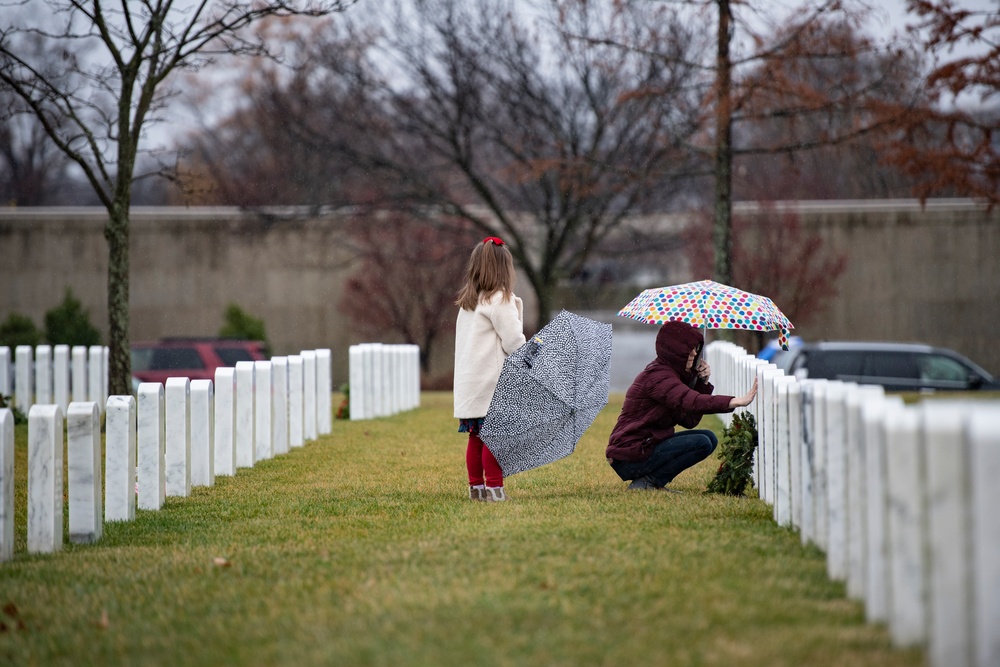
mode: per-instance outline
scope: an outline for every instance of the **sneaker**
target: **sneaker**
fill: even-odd
[[[504,490],[504,487],[490,487],[486,486],[484,490],[484,498],[486,502],[499,502],[506,501],[507,497]]]
[[[682,491],[670,488],[666,486],[660,486],[646,476],[635,480],[629,484],[628,489],[633,490],[658,490],[678,494],[682,494]]]
[[[473,501],[486,501],[486,492],[485,488],[479,488],[471,486],[469,488],[469,499]]]

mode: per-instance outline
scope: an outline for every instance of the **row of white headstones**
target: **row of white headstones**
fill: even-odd
[[[363,343],[349,346],[349,412],[351,420],[363,420],[387,416],[418,407],[420,399],[420,367],[419,346],[411,344]]]
[[[59,551],[63,544],[63,469],[67,475],[69,510],[69,540],[82,544],[100,540],[104,521],[132,521],[137,509],[159,510],[168,496],[187,497],[193,486],[213,486],[216,475],[229,476],[260,461],[278,456],[332,431],[331,350],[319,349],[216,369],[214,381],[175,377],[161,383],[141,383],[135,396],[110,396],[106,403],[104,476],[101,469],[101,404],[96,401],[73,401],[64,412],[60,405],[36,403],[28,410],[27,547],[29,554]],[[11,409],[0,409],[0,561],[12,559],[14,543],[14,419]]]
[[[13,357],[9,347],[0,345],[0,395],[9,396],[14,395],[16,407],[26,414],[34,404],[58,404],[65,415],[71,401],[95,401],[103,412],[108,395],[108,348],[100,345],[89,346],[47,345],[30,346],[22,345],[16,347]]]
[[[748,409],[756,418],[758,434],[753,470],[761,498],[772,505],[776,522],[799,531],[802,544],[812,543],[825,552],[828,577],[845,583],[848,596],[864,603],[867,620],[887,624],[892,641],[899,647],[924,646],[933,667],[998,667],[1000,659],[1000,400],[925,400],[911,406],[877,386],[816,379],[799,380],[727,341],[716,341],[705,347],[717,393],[741,396],[757,378],[758,396]]]

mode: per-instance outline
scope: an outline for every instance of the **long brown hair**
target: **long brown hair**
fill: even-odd
[[[465,282],[457,294],[456,304],[466,310],[473,310],[484,297],[489,297],[497,291],[502,291],[504,301],[508,301],[513,296],[513,288],[516,276],[514,268],[512,255],[499,238],[490,237],[474,246],[468,262]]]

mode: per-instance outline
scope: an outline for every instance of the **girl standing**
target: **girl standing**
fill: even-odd
[[[493,455],[477,435],[490,405],[505,358],[525,343],[522,300],[512,293],[516,277],[511,253],[499,237],[487,237],[473,249],[468,264],[466,279],[457,296],[456,305],[460,307],[457,319],[454,376],[454,416],[460,420],[458,432],[469,432],[466,456],[471,500],[494,502],[506,500],[502,470]]]

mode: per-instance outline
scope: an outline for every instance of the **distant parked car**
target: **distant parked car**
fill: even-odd
[[[777,339],[773,339],[768,343],[758,352],[757,357],[780,366],[780,360],[792,350],[800,345],[804,342],[802,338],[798,336],[789,336],[787,344],[788,350],[783,350],[780,346]]]
[[[133,376],[142,382],[155,382],[164,383],[168,377],[186,377],[192,379],[214,379],[215,371],[218,367],[234,367],[238,361],[266,360],[267,356],[263,342],[221,338],[165,338],[155,341],[133,343],[131,347],[131,361]]]
[[[788,373],[800,378],[818,378],[881,385],[888,391],[939,391],[1000,390],[1000,382],[979,366],[962,355],[950,349],[909,343],[849,342],[816,342],[802,344],[788,351],[777,360],[777,365]]]

